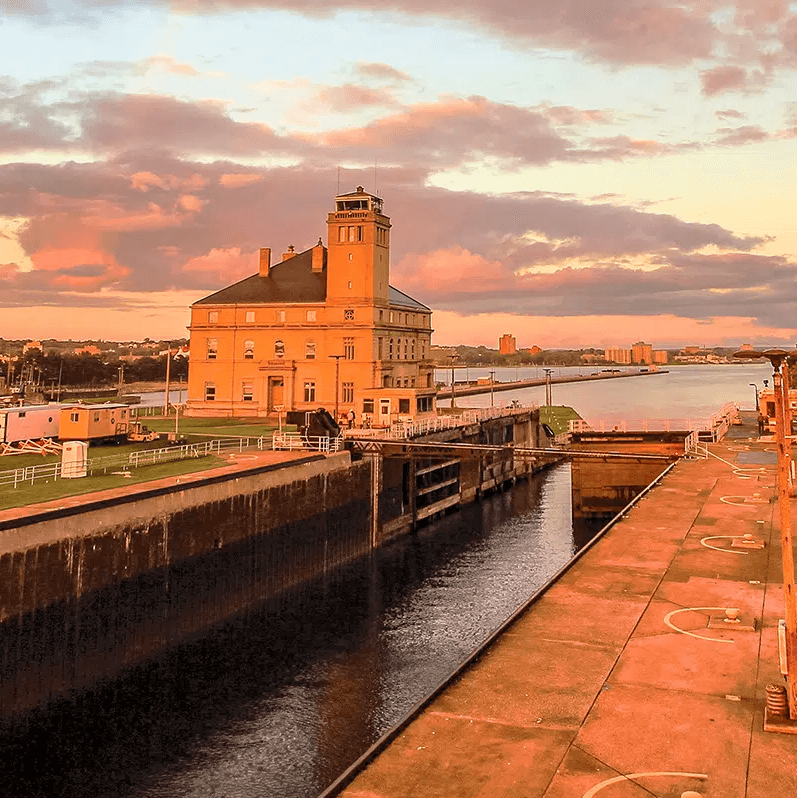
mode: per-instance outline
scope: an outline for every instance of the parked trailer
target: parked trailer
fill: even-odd
[[[60,441],[78,440],[87,441],[122,440],[126,439],[130,424],[130,409],[126,404],[109,403],[90,405],[72,405],[61,409],[60,416],[60,430],[58,436]]]
[[[15,444],[29,440],[38,440],[58,437],[60,414],[65,405],[55,403],[46,405],[33,405],[5,408],[0,409],[0,443]]]

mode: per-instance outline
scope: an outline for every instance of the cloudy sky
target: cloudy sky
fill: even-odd
[[[362,185],[381,194],[393,223],[391,282],[434,308],[435,342],[496,345],[499,334],[512,331],[521,346],[629,345],[640,337],[662,347],[683,344],[794,343],[797,247],[797,4],[779,0],[571,0],[337,0],[0,0],[0,337],[131,337],[184,336],[189,303],[256,270],[257,247],[306,249],[322,235],[335,192]]]

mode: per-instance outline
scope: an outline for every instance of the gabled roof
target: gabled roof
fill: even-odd
[[[326,266],[320,273],[312,273],[312,248],[272,266],[268,278],[263,278],[257,273],[201,299],[193,304],[222,305],[281,304],[322,303],[326,301],[327,287],[327,275]],[[389,304],[420,310],[429,311],[430,309],[392,286],[389,286]]]
[[[323,303],[326,298],[326,285],[327,279],[326,268],[317,274],[312,272],[312,248],[271,266],[269,277],[263,278],[257,273],[200,300],[193,304],[266,304]]]

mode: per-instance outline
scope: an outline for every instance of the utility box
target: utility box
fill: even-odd
[[[63,445],[61,464],[61,477],[66,479],[87,477],[87,461],[88,443],[83,441],[67,441]]]

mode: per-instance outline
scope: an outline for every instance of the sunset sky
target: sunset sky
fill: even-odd
[[[548,0],[274,0],[0,0],[0,337],[120,338],[185,336],[190,302],[256,271],[258,247],[304,250],[323,236],[336,189],[379,191],[393,223],[391,283],[434,309],[435,343],[493,346],[502,332],[515,333],[519,346],[628,345],[641,338],[661,347],[686,344],[797,343],[795,310],[797,242],[797,3],[772,1]]]

